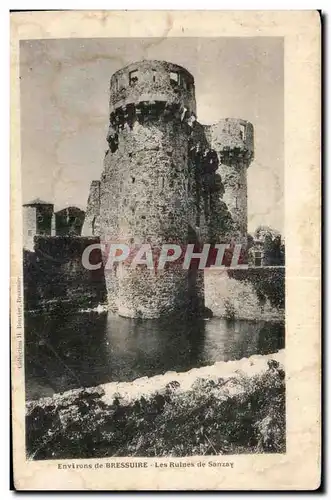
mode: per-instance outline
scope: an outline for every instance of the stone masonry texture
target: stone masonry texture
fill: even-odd
[[[121,69],[111,77],[110,86],[109,129],[107,137],[109,148],[106,152],[101,180],[92,181],[82,236],[99,236],[102,243],[124,243],[134,250],[144,244],[149,244],[156,253],[164,243],[175,243],[184,247],[193,242],[197,249],[204,243],[217,243],[237,238],[241,242],[246,240],[247,226],[247,185],[246,170],[253,157],[253,126],[244,120],[226,119],[213,126],[204,126],[197,121],[194,78],[187,70],[177,65],[162,61],[140,61]],[[186,313],[197,314],[204,309],[203,272],[196,269],[183,270],[181,265],[150,270],[145,266],[130,267],[126,262],[105,270],[109,309],[127,317],[155,318],[165,315]]]

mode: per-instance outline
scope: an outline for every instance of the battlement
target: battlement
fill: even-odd
[[[123,129],[126,124],[131,128],[136,120],[141,124],[142,124],[162,118],[165,121],[181,121],[187,123],[189,122],[190,117],[195,116],[189,114],[188,110],[180,102],[152,101],[141,101],[137,103],[128,103],[114,110],[110,115],[110,125],[113,130],[117,132],[122,129]]]
[[[124,108],[131,104],[136,106],[140,103],[166,103],[168,106],[175,105],[175,107],[184,108],[190,113],[196,113],[194,78],[186,69],[178,65],[164,61],[148,60],[144,60],[129,65],[114,73],[110,82],[110,115],[120,108]]]
[[[227,164],[239,160],[243,160],[249,165],[254,157],[254,132],[252,124],[244,120],[240,119],[227,118],[221,120],[216,124],[205,127],[206,131],[206,135],[210,141],[211,147],[217,151],[222,162]]]

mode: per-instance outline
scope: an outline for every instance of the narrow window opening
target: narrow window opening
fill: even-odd
[[[132,183],[135,183],[135,177],[131,177]]]
[[[244,125],[240,125],[240,135],[241,139],[245,141],[246,139],[246,127]]]
[[[129,73],[129,83],[130,85],[134,85],[138,80],[138,70],[134,70]]]
[[[152,79],[153,77],[153,82],[157,81],[156,80],[156,70],[153,70],[152,72],[153,76]]]
[[[255,251],[255,266],[256,266],[260,267],[262,264],[262,252],[258,251]]]
[[[176,72],[170,72],[170,81],[174,83],[179,84],[179,74]]]

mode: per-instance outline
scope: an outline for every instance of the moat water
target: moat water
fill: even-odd
[[[284,347],[284,324],[238,320],[231,321],[218,318],[196,320],[191,322],[144,320],[133,320],[105,313],[76,313],[67,316],[46,314],[32,315],[27,314],[25,318],[25,336],[26,340],[25,359],[26,393],[27,399],[36,399],[75,388],[92,386],[113,381],[130,381],[143,376],[150,376],[171,371],[186,371],[194,367],[210,365],[217,361],[236,360],[256,354],[267,354],[275,352]]]

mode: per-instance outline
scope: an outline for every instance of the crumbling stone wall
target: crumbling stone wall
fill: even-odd
[[[55,213],[55,220],[56,236],[66,236],[68,235],[77,236],[81,235],[82,226],[84,222],[85,212],[76,207],[67,207]]]
[[[24,251],[23,256],[24,290],[24,305],[25,311],[48,312],[59,310],[63,315],[67,311],[83,308],[95,307],[106,302],[106,293],[103,268],[92,270],[86,269],[82,263],[82,254],[88,246],[100,243],[98,237],[87,237],[59,236],[55,237],[37,236],[34,239],[34,251]],[[100,250],[94,249],[90,256],[90,261],[93,265],[101,262]]]
[[[90,187],[90,190],[87,204],[87,208],[83,225],[82,230],[82,236],[93,236],[99,234],[99,226],[100,204],[100,181],[96,180],[92,180]]]
[[[219,172],[219,159],[216,150],[212,148],[210,138],[209,127],[196,122],[192,126],[189,148],[196,180],[195,191],[197,210],[194,215],[201,241],[212,244],[223,242],[230,242],[232,236],[234,232],[234,222],[226,204],[223,200],[224,191],[224,186],[222,178]]]
[[[244,120],[227,118],[207,128],[206,133],[209,139],[211,147],[217,152],[219,162],[218,173],[222,180],[224,191],[222,200],[226,205],[230,213],[233,222],[232,227],[228,227],[228,236],[232,237],[238,242],[246,243],[247,233],[247,170],[253,158],[254,152],[253,126],[248,122]]]
[[[280,266],[278,267],[262,267],[243,269],[224,269],[219,271],[211,270],[206,270],[204,278],[206,306],[212,310],[214,315],[232,320],[239,319],[281,322],[285,320],[285,268]]]

